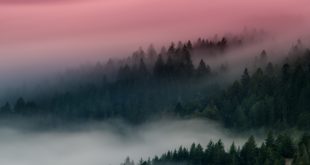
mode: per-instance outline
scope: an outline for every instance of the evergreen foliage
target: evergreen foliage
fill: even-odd
[[[310,136],[305,134],[301,139],[297,146],[288,135],[282,134],[276,137],[270,132],[267,136],[266,140],[259,146],[257,144],[253,136],[249,137],[246,143],[240,148],[233,143],[227,152],[224,148],[224,145],[221,140],[215,143],[210,141],[204,150],[200,144],[193,143],[189,149],[181,146],[178,150],[169,151],[161,155],[160,157],[156,156],[152,159],[147,161],[141,160],[138,165],[169,165],[173,164],[184,165],[283,165],[287,161],[292,161],[294,165],[305,165],[309,164]],[[291,148],[299,148],[296,150]]]

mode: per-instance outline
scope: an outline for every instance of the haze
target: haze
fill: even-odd
[[[153,122],[143,125],[137,127],[129,126],[124,123],[118,122],[97,123],[85,126],[79,129],[74,129],[74,131],[57,131],[31,132],[24,129],[16,129],[1,127],[0,132],[0,164],[15,165],[70,165],[119,165],[128,155],[137,162],[142,158],[146,159],[156,155],[160,155],[168,150],[177,149],[180,145],[188,147],[194,142],[199,143],[204,147],[208,144],[210,140],[217,141],[221,138],[228,148],[233,141],[238,145],[243,145],[250,133],[239,135],[233,133],[223,128],[218,124],[205,120],[178,120]],[[257,139],[259,143],[262,139]]]
[[[16,0],[0,0],[0,64],[1,76],[10,71],[10,76],[14,72],[20,73],[21,71],[42,69],[49,70],[65,68],[73,64],[77,65],[82,63],[95,61],[112,57],[130,55],[132,51],[139,47],[153,43],[158,46],[173,41],[192,39],[230,32],[240,32],[244,27],[261,28],[276,34],[281,33],[281,36],[302,33],[309,27],[309,1],[305,0],[292,1],[286,0],[275,0],[271,3],[267,0],[254,1],[236,0],[204,1],[200,0],[186,1],[169,0],[164,2],[155,0],[144,1],[138,0],[113,1],[109,0],[59,0],[55,1],[45,0],[41,1],[37,0],[26,1]]]
[[[232,51],[227,53],[228,57],[212,61],[214,65],[219,65],[224,62],[228,62],[235,66],[231,71],[241,74],[243,69],[249,65],[253,56],[258,56],[262,49],[266,49],[269,55],[277,55],[287,51],[298,38],[305,39],[310,39],[310,0],[304,0],[177,0],[168,0],[164,1],[154,0],[0,0],[0,101],[4,103],[1,96],[9,97],[15,93],[6,89],[11,85],[16,84],[22,89],[20,93],[23,97],[27,96],[24,84],[29,80],[34,80],[31,84],[36,81],[35,77],[45,76],[52,73],[62,72],[66,69],[89,63],[94,63],[98,61],[105,61],[110,58],[118,58],[130,56],[139,46],[146,47],[152,43],[157,49],[172,42],[194,40],[200,37],[212,37],[216,34],[221,36],[227,33],[240,33],[246,27],[250,29],[263,29],[269,33],[272,39],[267,42]],[[128,155],[137,162],[142,157],[146,159],[183,145],[188,146],[194,142],[199,142],[205,147],[210,140],[222,139],[227,146],[234,141],[238,146],[244,143],[251,133],[234,134],[209,120],[195,120],[180,120],[149,122],[139,126],[129,126],[125,123],[115,122],[96,123],[83,126],[74,130],[31,131],[23,128],[0,126],[0,164],[11,165],[119,165]],[[249,54],[254,55],[249,58],[243,58]],[[263,134],[255,131],[256,135]],[[303,43],[310,44],[309,40]],[[260,136],[256,136],[261,142]]]

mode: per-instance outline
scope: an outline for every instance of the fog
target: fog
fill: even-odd
[[[17,83],[22,84],[29,80],[55,72],[59,72],[71,67],[90,62],[95,62],[99,60],[106,60],[111,57],[125,57],[129,55],[140,46],[145,47],[152,43],[159,47],[174,41],[193,39],[212,36],[216,34],[222,35],[228,32],[231,33],[240,32],[244,27],[264,29],[282,40],[295,40],[301,36],[310,35],[307,31],[310,27],[309,14],[309,0],[292,1],[288,0],[264,0],[256,1],[234,0],[204,1],[200,0],[186,1],[169,0],[164,2],[153,0],[148,1],[138,0],[113,1],[109,0],[59,0],[55,1],[47,0],[33,0],[29,1],[15,0],[0,0],[0,70],[1,86]]]
[[[209,60],[205,62],[213,67],[218,66],[223,63],[228,63],[232,75],[239,75],[245,67],[251,67],[255,56],[258,56],[262,49],[266,49],[269,59],[273,61],[285,56],[297,39],[301,38],[305,45],[309,44],[310,13],[308,0],[291,1],[287,0],[266,0],[254,1],[236,0],[232,1],[226,0],[211,1],[194,0],[190,1],[170,0],[163,2],[155,0],[62,0],[32,0],[28,1],[16,0],[0,0],[0,97],[7,97],[15,94],[8,87],[16,87],[24,89],[17,93],[27,95],[33,91],[25,92],[25,86],[39,82],[47,86],[52,80],[49,76],[83,64],[105,61],[110,58],[123,58],[129,56],[141,45],[145,48],[152,42],[159,51],[161,46],[174,42],[191,40],[195,40],[199,37],[209,38],[217,34],[221,37],[227,33],[238,33],[246,27],[250,28],[264,29],[273,37],[262,43],[227,52],[225,56],[219,59]],[[119,165],[128,155],[137,162],[141,157],[146,158],[177,148],[181,145],[189,146],[193,142],[198,142],[205,146],[211,139],[215,141],[222,139],[227,146],[234,142],[241,145],[251,133],[237,134],[223,128],[212,121],[198,120],[179,120],[150,122],[137,126],[129,126],[125,123],[112,121],[103,123],[85,124],[79,128],[64,130],[35,131],[17,127],[0,126],[0,164],[11,165],[66,165],[70,164],[79,165]],[[233,79],[237,76],[226,76]]]
[[[227,65],[227,72],[223,74],[219,77],[221,81],[226,80],[229,82],[239,79],[245,68],[249,69],[250,73],[255,72],[258,67],[264,69],[270,61],[271,62],[276,65],[282,63],[285,59],[289,57],[292,50],[294,46],[298,46],[298,48],[302,51],[310,47],[310,38],[305,37],[297,38],[289,38],[291,39],[285,38],[274,38],[266,38],[264,41],[248,45],[227,51],[221,55],[215,58],[205,58],[204,61],[214,69],[218,69],[222,65]],[[267,58],[266,61],[262,62],[259,61],[260,55],[264,49],[267,54]],[[301,44],[298,44],[298,40],[301,41]],[[195,62],[197,65],[199,61]],[[197,60],[201,59],[196,59]]]
[[[209,65],[214,73],[218,73],[214,80],[209,78],[205,84],[229,84],[234,81],[239,79],[245,68],[248,68],[251,74],[256,71],[257,67],[265,68],[268,62],[272,62],[275,64],[282,62],[288,57],[289,53],[299,40],[302,42],[300,49],[309,48],[310,44],[310,38],[306,36],[299,36],[273,37],[273,35],[269,35],[265,37],[264,36],[262,41],[250,43],[239,47],[231,48],[224,52],[214,57],[199,53],[193,51],[193,62],[196,68],[203,57],[205,63]],[[70,90],[73,87],[87,82],[87,76],[81,79],[79,76],[88,73],[84,70],[91,69],[87,67],[94,67],[99,60],[102,64],[106,64],[106,60],[101,61],[98,57],[96,62],[92,62],[86,61],[78,63],[68,63],[68,65],[56,64],[60,67],[50,66],[50,65],[54,65],[52,60],[49,65],[43,63],[33,67],[46,68],[44,69],[35,69],[35,70],[24,68],[20,71],[17,70],[0,70],[0,78],[2,76],[0,87],[0,102],[15,101],[17,97],[23,96],[23,97],[32,99],[39,95],[49,94],[54,91]],[[267,53],[267,62],[258,64],[256,60],[264,49]],[[111,57],[117,64],[119,60],[125,60],[132,55],[132,52],[127,52],[125,57]],[[220,70],[221,65],[227,65],[227,72],[221,72]],[[119,65],[115,65],[113,71],[115,74],[119,70]],[[55,67],[55,69],[46,69],[50,67]],[[147,52],[147,46],[143,48]],[[160,52],[158,45],[157,52]],[[105,70],[102,71],[106,74]],[[2,71],[3,75],[1,75],[1,71]]]
[[[188,147],[194,142],[206,147],[210,140],[217,141],[221,138],[224,143],[226,148],[233,142],[238,145],[243,144],[251,133],[245,133],[241,134],[233,133],[223,128],[219,124],[206,120],[193,119],[191,120],[164,120],[148,123],[138,126],[130,126],[119,121],[113,121],[102,123],[87,124],[78,128],[61,130],[36,131],[2,126],[0,129],[0,164],[13,165],[66,165],[70,164],[75,165],[119,165],[128,156],[136,162],[142,158],[146,159],[163,153],[169,150],[176,149],[181,145]],[[261,140],[259,131],[255,132],[259,144]]]
[[[255,1],[239,0],[168,0],[164,1],[152,0],[9,0],[0,0],[0,105],[7,101],[6,97],[17,97],[35,93],[31,91],[26,91],[26,86],[30,85],[36,88],[37,83],[45,87],[55,80],[53,76],[84,64],[106,61],[110,58],[123,58],[129,56],[140,46],[145,48],[152,43],[159,50],[161,46],[180,41],[195,40],[200,37],[209,38],[217,34],[221,37],[227,33],[240,33],[245,27],[263,29],[269,33],[271,37],[263,42],[227,52],[222,58],[206,60],[207,64],[216,67],[227,62],[230,72],[226,79],[234,79],[241,74],[244,67],[251,67],[255,56],[258,56],[264,48],[267,52],[269,61],[276,61],[286,56],[290,48],[300,38],[305,46],[309,46],[310,12],[310,0],[259,0]],[[213,121],[195,119],[191,120],[164,120],[149,122],[139,126],[132,126],[120,121],[111,121],[94,123],[63,129],[36,130],[25,127],[0,125],[0,164],[13,165],[119,165],[128,155],[137,162],[141,157],[145,159],[179,147],[181,145],[189,147],[192,142],[200,143],[205,147],[210,140],[222,139],[227,148],[233,141],[238,145],[243,144],[248,136],[255,132],[258,142],[262,140],[260,131],[249,132],[240,134],[231,132]]]

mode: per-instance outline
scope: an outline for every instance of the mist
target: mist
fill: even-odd
[[[218,56],[214,58],[203,58],[203,54],[201,54],[202,58],[209,65],[215,70],[219,70],[220,66],[224,64],[227,68],[227,72],[219,76],[220,81],[232,82],[239,79],[245,68],[247,68],[251,73],[255,72],[257,68],[265,69],[268,63],[270,62],[276,65],[284,62],[286,58],[288,58],[292,49],[297,45],[301,52],[310,47],[310,38],[300,37],[302,38],[274,38],[268,35],[263,41],[246,45],[244,46],[229,50]],[[262,62],[258,61],[263,50],[267,54],[266,61]],[[195,63],[198,64],[200,59],[196,59]],[[298,45],[298,39],[302,43]]]
[[[233,141],[237,145],[243,145],[247,139],[251,132],[239,134],[233,133],[214,122],[207,120],[193,119],[191,120],[164,120],[153,122],[149,122],[139,126],[132,126],[120,121],[113,121],[88,124],[79,127],[69,128],[62,130],[37,131],[21,129],[17,127],[0,127],[0,164],[19,165],[56,165],[66,165],[70,164],[79,165],[119,165],[128,156],[136,162],[142,158],[145,159],[156,155],[160,155],[168,150],[176,149],[181,146],[189,147],[194,142],[206,147],[210,140],[217,142],[220,138],[224,143],[227,150]],[[263,134],[257,130],[255,133],[258,143],[261,143]]]
[[[137,163],[141,157],[145,160],[182,146],[189,147],[193,142],[200,143],[204,148],[211,139],[215,142],[221,139],[224,143],[227,150],[233,141],[237,146],[243,145],[250,135],[254,135],[258,144],[263,141],[265,130],[245,130],[241,133],[225,128],[220,120],[214,121],[204,118],[203,113],[208,110],[212,113],[216,108],[207,109],[209,104],[207,96],[213,94],[209,88],[219,93],[216,84],[228,82],[227,84],[239,78],[246,66],[252,74],[257,67],[265,67],[266,63],[255,66],[255,59],[264,49],[267,53],[269,63],[283,61],[300,38],[303,48],[310,47],[310,0],[259,0],[255,1],[239,0],[168,0],[164,1],[152,0],[9,0],[0,0],[0,119],[0,164],[8,165],[119,165],[128,156]],[[263,30],[269,35],[260,42],[245,44],[235,49],[229,49],[217,57],[204,59],[206,64],[211,66],[212,72],[211,76],[195,84],[166,86],[159,84],[147,86],[141,89],[115,83],[110,86],[102,83],[103,73],[97,83],[109,88],[87,88],[88,82],[74,77],[68,70],[77,70],[83,66],[94,65],[98,62],[105,64],[110,59],[126,61],[141,46],[145,51],[151,43],[159,53],[163,45],[169,47],[170,43],[186,42],[190,39],[193,43],[199,38],[208,39],[244,33],[245,29]],[[193,101],[194,105],[189,116],[176,116],[184,119],[165,119],[176,109],[176,104],[180,102],[185,106]],[[111,114],[126,112],[127,118],[142,119],[136,126],[115,118]],[[63,120],[64,125],[54,128],[40,128],[40,122],[35,121],[36,117],[52,125],[49,120],[57,122]],[[227,65],[229,71],[218,75],[221,64]],[[257,109],[266,109],[258,105],[272,102],[267,99],[258,101]],[[69,90],[79,89],[83,89],[65,97]],[[171,97],[162,92],[168,88],[172,91]],[[144,119],[140,115],[149,113],[154,116]],[[192,60],[196,68],[201,58],[197,58]],[[180,97],[183,91],[193,100]],[[146,96],[153,94],[158,97],[144,97],[141,90],[145,90]],[[75,121],[80,114],[83,119],[78,125]],[[17,97],[25,99],[19,106]],[[38,107],[34,106],[29,107],[29,103],[38,103]],[[306,117],[310,116],[308,112],[300,114]],[[201,115],[203,119],[195,119],[196,115]],[[151,121],[156,115],[161,119]],[[236,114],[232,108],[229,115]],[[104,116],[91,116],[98,113]],[[200,53],[192,52],[196,57]],[[307,102],[306,93],[303,102]],[[174,101],[164,104],[169,99]],[[90,117],[98,117],[95,121]],[[200,94],[206,97],[200,99]],[[130,95],[132,91],[137,93]],[[68,124],[64,121],[68,118]]]
[[[147,2],[142,0],[108,1],[93,0],[89,1],[77,0],[60,0],[51,2],[50,0],[39,1],[35,0],[25,2],[18,0],[11,1],[4,0],[0,2],[0,76],[2,80],[1,87],[17,83],[24,85],[28,81],[86,63],[94,63],[101,60],[105,61],[109,58],[127,57],[140,46],[146,47],[152,43],[159,48],[163,45],[167,45],[172,41],[182,41],[193,40],[199,37],[210,37],[216,34],[221,35],[239,32],[245,27],[263,29],[269,32],[280,40],[295,40],[301,36],[309,36],[307,31],[310,27],[308,4],[308,0],[301,0],[297,2],[274,0],[272,4],[266,0],[249,2],[241,0],[233,1],[222,0],[214,2],[197,0],[191,1],[181,1],[169,0],[164,3],[153,0]]]

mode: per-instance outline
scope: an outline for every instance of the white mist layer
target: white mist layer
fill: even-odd
[[[0,128],[0,164],[13,165],[97,165],[119,165],[128,156],[137,162],[141,157],[145,159],[156,155],[160,155],[168,150],[175,149],[182,145],[188,147],[194,142],[200,143],[204,148],[210,140],[216,141],[220,138],[224,143],[227,149],[233,141],[238,145],[242,145],[248,139],[249,134],[238,135],[231,132],[212,122],[204,120],[184,120],[180,121],[165,121],[155,122],[136,127],[132,127],[121,124],[102,123],[93,125],[79,131],[61,131],[29,132],[16,129]]]

